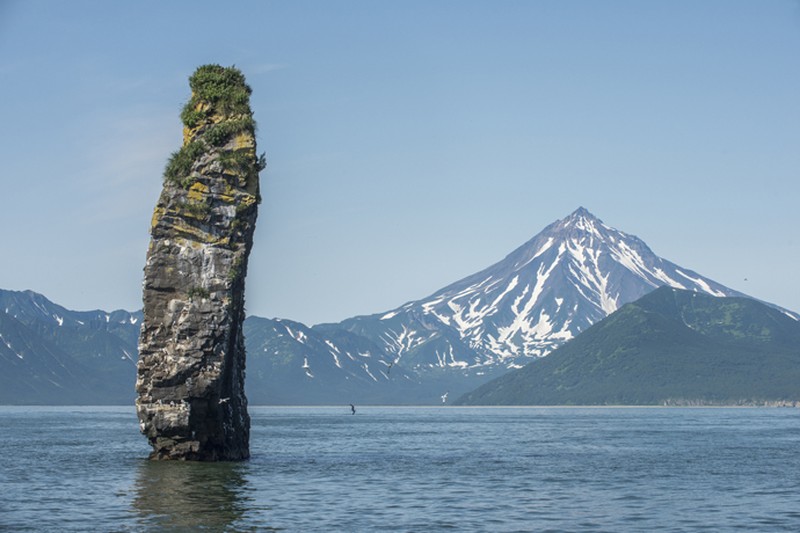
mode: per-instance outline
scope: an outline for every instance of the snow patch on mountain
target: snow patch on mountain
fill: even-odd
[[[582,207],[565,218],[555,222],[495,265],[446,287],[430,296],[379,315],[353,318],[341,324],[349,330],[375,340],[398,360],[412,354],[414,368],[476,369],[497,366],[512,368],[544,355],[611,313],[662,285],[702,292],[717,296],[744,296],[711,280],[659,257],[640,239],[610,227]]]

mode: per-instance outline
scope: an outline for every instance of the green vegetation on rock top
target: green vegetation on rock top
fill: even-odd
[[[194,163],[205,153],[216,147],[222,147],[235,136],[244,133],[255,136],[256,126],[249,103],[249,98],[252,91],[246,82],[243,73],[234,67],[224,67],[213,64],[199,67],[189,79],[192,95],[181,112],[181,120],[191,133],[185,135],[184,145],[172,154],[165,168],[165,179],[186,188],[194,181],[191,176]],[[247,174],[260,172],[266,167],[265,156],[256,157],[253,149],[240,149],[244,154],[237,154],[234,158],[237,162],[233,170]]]
[[[252,91],[246,82],[243,73],[234,67],[224,67],[212,64],[199,67],[189,79],[192,96],[184,107],[181,117],[186,126],[192,128],[196,127],[202,119],[208,118],[210,112],[214,111],[227,115],[251,115],[249,104],[249,98]]]

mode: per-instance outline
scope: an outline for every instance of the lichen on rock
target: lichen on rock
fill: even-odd
[[[242,325],[244,318],[244,285],[259,203],[259,172],[265,167],[264,156],[256,154],[255,125],[249,103],[250,90],[240,70],[213,65],[202,66],[190,77],[191,97],[181,115],[184,125],[183,146],[172,155],[165,170],[163,189],[154,211],[143,285],[144,319],[140,335],[136,406],[141,428],[153,447],[152,459],[215,460],[240,460],[249,457],[249,418],[244,390],[245,352]]]

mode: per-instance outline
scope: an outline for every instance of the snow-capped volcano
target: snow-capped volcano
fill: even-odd
[[[476,388],[490,379],[548,353],[621,307],[664,285],[721,296],[744,296],[699,274],[658,257],[638,238],[609,227],[582,207],[563,219],[555,222],[499,262],[425,297],[387,312],[309,327],[292,321],[249,317],[244,325],[248,356],[248,397],[258,404],[440,404]],[[52,303],[39,294],[0,291],[0,379],[0,392],[5,392],[6,402],[89,402],[112,403],[124,401],[124,391],[133,391],[135,352],[141,313],[72,312]],[[798,314],[781,310],[798,321]]]
[[[702,292],[717,296],[744,296],[688,269],[680,267],[655,255],[645,243],[636,237],[610,227],[582,207],[567,217],[555,222],[496,264],[444,288],[432,295],[383,314],[350,319],[339,325],[384,346],[396,362],[418,372],[431,367],[456,367],[476,370],[490,366],[515,367],[528,362],[533,357],[542,356],[622,306],[663,285]]]

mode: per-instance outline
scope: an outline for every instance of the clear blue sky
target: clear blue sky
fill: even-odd
[[[189,96],[187,77],[201,64],[237,65],[252,87],[259,148],[267,153],[269,167],[262,175],[262,202],[247,284],[248,313],[315,323],[391,309],[494,263],[555,220],[583,205],[611,226],[643,238],[657,254],[752,296],[800,311],[800,3],[788,0],[550,1],[422,1],[138,2],[0,0],[0,178],[2,183],[0,289],[34,289],[70,309],[139,309],[150,218],[160,189],[164,162],[181,143],[180,108]]]

